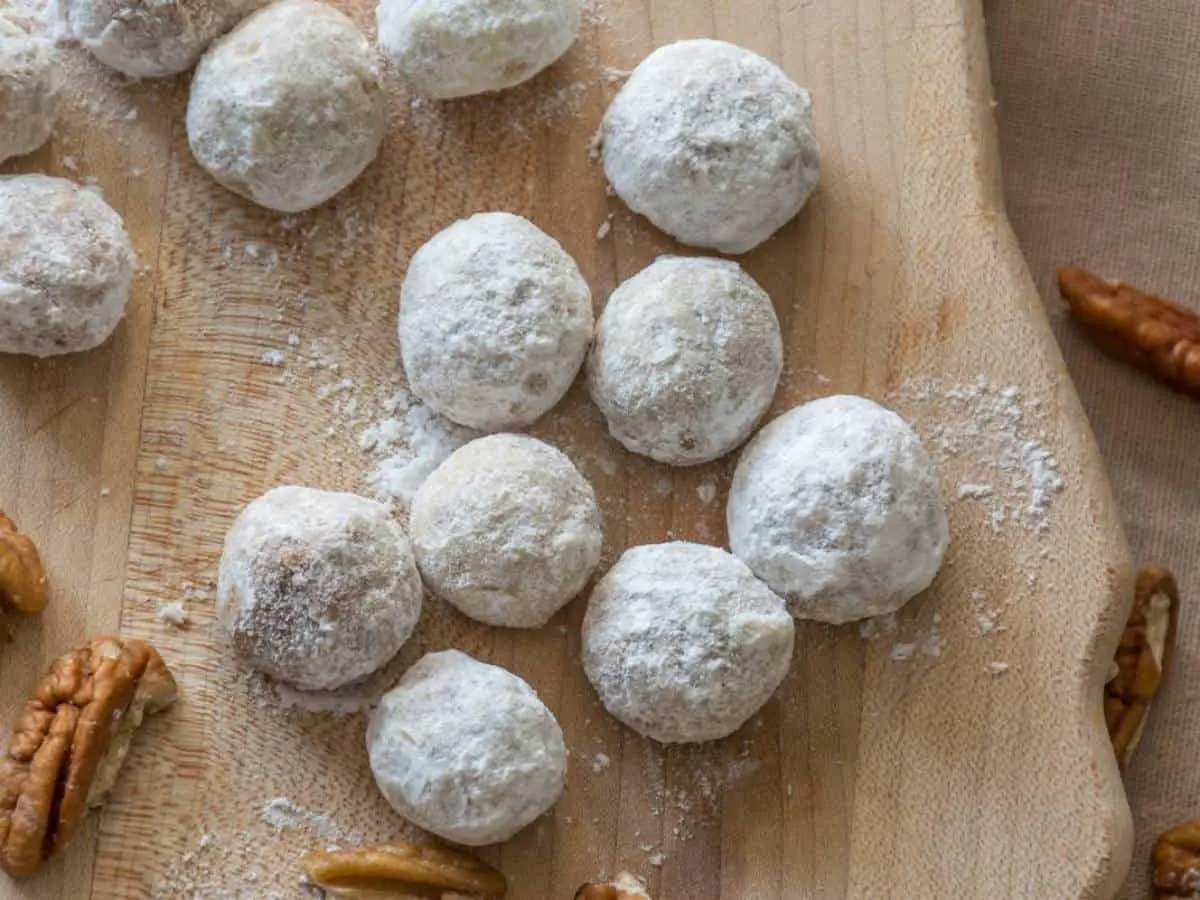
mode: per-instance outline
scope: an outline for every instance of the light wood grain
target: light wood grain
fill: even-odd
[[[304,827],[276,832],[262,820],[262,804],[281,796],[370,841],[411,833],[375,792],[366,764],[362,720],[280,709],[260,685],[228,666],[212,623],[212,581],[224,531],[242,504],[279,482],[360,490],[366,466],[352,416],[332,406],[339,397],[372,403],[398,373],[393,319],[408,256],[441,227],[474,210],[505,209],[529,216],[575,255],[601,303],[616,284],[675,246],[610,198],[586,148],[619,78],[657,44],[704,34],[740,43],[777,61],[813,93],[823,157],[822,186],[799,219],[743,262],[776,301],[789,353],[777,412],[816,395],[848,390],[886,399],[920,375],[959,385],[982,375],[1045,400],[1046,434],[1066,480],[1044,534],[991,530],[977,507],[951,502],[953,549],[935,587],[903,614],[900,630],[911,635],[940,616],[943,655],[894,664],[891,639],[862,640],[857,629],[801,625],[792,675],[759,717],[721,744],[666,750],[623,729],[601,711],[578,666],[580,600],[540,632],[502,632],[472,623],[432,601],[404,663],[421,650],[454,646],[509,667],[530,681],[558,716],[573,752],[568,790],[554,812],[488,856],[511,876],[515,900],[566,900],[581,882],[624,869],[646,876],[657,900],[829,897],[1098,897],[1110,894],[1128,868],[1129,820],[1099,712],[1100,685],[1128,603],[1129,569],[1100,462],[1001,208],[981,10],[976,0],[809,0],[616,0],[592,4],[580,45],[548,73],[511,93],[441,106],[416,102],[395,84],[393,127],[378,164],[326,209],[287,219],[254,208],[215,185],[190,158],[182,125],[186,83],[118,89],[140,107],[134,138],[76,104],[52,147],[7,169],[61,171],[69,154],[125,216],[144,265],[128,319],[109,346],[84,356],[50,362],[0,359],[0,501],[42,545],[53,584],[52,606],[40,623],[23,623],[0,659],[0,710],[8,721],[51,656],[90,633],[113,628],[154,640],[180,678],[185,699],[141,735],[112,803],[65,857],[27,884],[0,883],[0,897],[299,897],[297,853],[336,838]],[[722,502],[703,503],[697,488],[715,479],[723,499],[733,460],[675,472],[619,451],[578,387],[534,432],[563,445],[593,480],[605,509],[609,563],[628,545],[677,538],[723,542]],[[1011,601],[998,644],[976,638],[968,595],[981,587]],[[192,626],[175,632],[156,620],[156,604],[183,598]],[[963,472],[952,464],[943,473],[948,501]],[[321,393],[344,377],[359,385],[350,395]],[[1002,678],[986,672],[998,652],[1013,668]],[[284,351],[284,367],[263,364],[265,350]],[[613,235],[598,241],[597,228],[613,213]],[[1027,560],[1048,553],[1030,585]]]

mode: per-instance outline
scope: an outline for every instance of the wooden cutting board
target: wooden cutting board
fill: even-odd
[[[394,317],[408,256],[440,228],[471,212],[504,208],[530,217],[576,256],[598,299],[673,245],[611,198],[587,146],[624,73],[658,44],[710,35],[745,45],[779,62],[813,94],[823,159],[822,186],[799,219],[743,262],[777,302],[789,363],[775,412],[828,392],[861,392],[892,403],[917,423],[941,465],[954,543],[938,583],[895,621],[867,630],[800,625],[793,672],[776,697],[744,730],[718,745],[664,749],[623,729],[600,710],[578,664],[581,600],[539,632],[504,632],[473,624],[432,601],[408,655],[452,645],[511,668],[531,682],[560,719],[572,751],[569,787],[553,813],[487,856],[510,876],[514,900],[568,900],[581,882],[627,869],[645,877],[656,900],[1108,896],[1129,867],[1130,820],[1105,734],[1098,696],[1131,593],[1126,553],[1098,455],[1001,205],[982,14],[979,0],[590,0],[580,46],[548,73],[512,93],[439,106],[394,87],[393,127],[380,159],[352,189],[318,212],[287,218],[254,208],[218,187],[191,160],[183,128],[186,80],[125,86],[71,50],[72,106],[52,147],[5,169],[93,177],[126,220],[144,265],[126,323],[102,350],[55,361],[0,359],[0,502],[41,544],[54,591],[41,622],[21,622],[0,657],[0,713],[8,723],[50,658],[90,634],[115,630],[155,641],[182,682],[183,701],[141,733],[111,804],[45,873],[20,887],[0,879],[0,896],[38,898],[301,897],[296,859],[307,847],[412,834],[379,797],[367,772],[362,718],[281,708],[267,687],[229,666],[213,626],[213,581],[224,532],[241,505],[280,482],[359,490],[372,463],[359,436],[398,385]],[[621,453],[578,388],[534,432],[567,448],[595,484],[607,515],[607,565],[628,545],[677,538],[723,542],[723,500],[733,459],[695,470],[670,470]],[[165,602],[182,601],[190,624],[177,631],[155,615]],[[352,12],[370,29],[366,3]]]

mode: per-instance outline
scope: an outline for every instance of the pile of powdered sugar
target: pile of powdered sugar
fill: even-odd
[[[428,406],[413,399],[409,391],[400,389],[383,403],[384,416],[367,427],[360,436],[360,447],[374,462],[364,481],[372,495],[385,502],[392,502],[407,511],[418,488],[437,466],[464,444],[480,436],[479,432],[456,424],[437,414]]]

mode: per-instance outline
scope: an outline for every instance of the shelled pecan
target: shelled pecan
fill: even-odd
[[[1200,398],[1200,315],[1166,300],[1117,281],[1110,281],[1076,267],[1060,270],[1058,277],[1060,290],[1072,313],[1106,350],[1145,369],[1178,391]]]
[[[1155,844],[1152,855],[1154,897],[1159,898],[1191,898],[1200,897],[1200,822],[1192,821],[1175,827],[1164,833]]]
[[[625,872],[619,874],[614,882],[605,884],[593,883],[582,886],[577,893],[574,900],[650,900],[649,896],[639,879]]]
[[[133,737],[145,714],[160,711],[176,700],[176,683],[155,649],[143,642],[102,636],[56,659],[16,722],[7,752],[0,762],[0,867],[12,877],[32,876],[48,858],[66,847],[89,809],[103,805],[115,781]]]
[[[32,540],[18,531],[13,521],[0,510],[0,610],[32,614],[41,612],[46,604],[46,578],[39,554]]]
[[[408,897],[440,898],[444,895],[479,897],[501,897],[506,893],[507,883],[503,875],[474,856],[445,847],[395,843],[327,852],[311,852],[303,858],[302,865],[311,881],[331,896],[341,898]]]
[[[1128,765],[1141,738],[1149,710],[1171,665],[1179,612],[1180,598],[1175,580],[1169,571],[1155,567],[1142,570],[1137,577],[1134,604],[1115,657],[1112,674],[1104,689],[1104,706],[1106,721],[1120,767],[1124,770]]]

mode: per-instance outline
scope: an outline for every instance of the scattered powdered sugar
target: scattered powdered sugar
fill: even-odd
[[[277,831],[305,828],[324,840],[334,841],[361,842],[361,838],[348,832],[342,828],[326,813],[314,813],[284,797],[275,797],[263,804],[260,813],[263,820]]]
[[[992,601],[990,597],[986,592],[976,589],[971,592],[971,603],[978,637],[988,637],[1008,631],[1008,626],[1001,624],[1001,617],[1007,604],[998,604]]]
[[[705,479],[697,488],[697,494],[702,503],[706,505],[711,504],[715,499],[717,495],[718,487],[716,482],[710,479]]]
[[[896,640],[889,653],[889,657],[892,662],[907,662],[922,656],[933,659],[939,659],[948,645],[941,632],[941,615],[935,612],[928,626],[906,625],[902,628],[896,613],[862,620],[859,624],[860,637],[870,641],[876,637],[898,635],[903,629],[904,637]]]
[[[970,384],[949,386],[927,377],[906,382],[895,397],[908,419],[922,435],[927,449],[940,466],[956,460],[955,472],[966,468],[965,477],[954,490],[957,500],[980,504],[986,511],[991,528],[997,533],[1015,526],[1040,534],[1048,529],[1053,499],[1066,487],[1056,458],[1046,441],[1047,412],[1041,400],[1024,396],[1017,386],[997,387],[981,376]]]
[[[149,894],[152,900],[288,900],[302,895],[297,891],[302,881],[302,872],[293,862],[283,866],[271,859],[271,852],[284,842],[301,849],[319,846],[356,845],[364,843],[367,836],[355,829],[345,829],[327,813],[311,811],[285,797],[274,797],[248,809],[233,811],[240,824],[226,830],[204,831],[191,847],[172,859]]]
[[[939,658],[942,654],[945,644],[940,631],[940,615],[935,614],[933,623],[920,642],[920,653],[933,658]]]
[[[393,502],[407,511],[416,492],[427,477],[458,448],[481,434],[456,424],[437,414],[428,406],[412,399],[408,391],[399,390],[383,404],[386,416],[364,429],[360,438],[360,448],[375,460],[374,468],[366,475],[366,486],[380,500]]]
[[[592,765],[592,771],[596,774],[600,774],[608,770],[611,764],[611,758],[606,754],[602,752],[598,752],[595,756]]]

